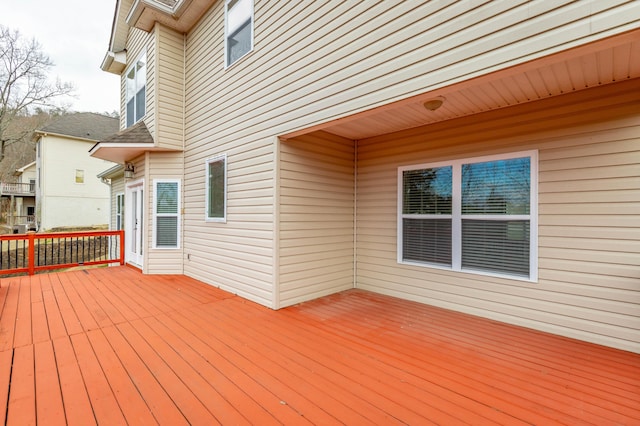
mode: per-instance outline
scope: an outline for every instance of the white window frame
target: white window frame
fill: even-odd
[[[181,179],[153,179],[153,206],[152,204],[153,211],[153,249],[170,250],[180,249],[181,233]],[[158,198],[157,193],[157,188],[159,183],[177,183],[177,206],[176,213],[157,213],[157,202]],[[158,223],[157,218],[160,217],[174,217],[174,215],[177,219],[176,242],[176,246],[157,246],[157,227]]]
[[[124,118],[126,127],[128,128],[142,120],[146,114],[146,97],[147,99],[146,86],[147,83],[146,78],[148,71],[147,55],[145,49],[127,69],[124,75],[125,93],[125,111]],[[139,118],[136,118],[138,115],[136,99],[135,99],[138,93],[144,86],[145,92],[144,106],[145,110]],[[134,98],[133,107],[134,105],[134,114],[133,112],[134,121],[130,124],[127,122],[128,118],[128,104],[131,98]],[[128,76],[132,69],[135,70],[134,83],[135,86],[132,94],[129,93]],[[144,81],[140,81],[136,67],[142,61],[144,64]]]
[[[85,184],[85,170],[83,169],[75,169],[75,176],[74,180],[75,184],[81,185]],[[80,182],[79,180],[80,178]]]
[[[227,181],[228,177],[227,172],[227,154],[225,153],[207,159],[205,163],[205,222],[213,222],[226,223],[227,217]],[[223,178],[224,182],[223,195],[224,197],[223,202],[224,204],[222,217],[211,217],[209,209],[210,202],[209,198],[210,194],[210,189],[209,168],[210,164],[219,161],[223,161],[224,165],[224,174]]]
[[[530,282],[538,282],[538,150],[532,150],[494,155],[459,159],[451,161],[431,163],[398,167],[397,184],[397,262],[401,264],[462,272],[467,272],[481,275],[498,277]],[[462,183],[461,170],[463,164],[487,162],[520,158],[530,157],[530,184],[529,215],[507,215],[510,220],[529,220],[530,227],[529,256],[529,277],[525,277],[503,273],[464,268],[461,266],[462,250],[462,226],[461,187]],[[452,233],[451,250],[452,258],[451,267],[433,263],[403,260],[403,219],[412,215],[403,215],[403,199],[404,191],[403,172],[409,170],[436,168],[452,166],[452,215],[441,214],[436,217],[443,219],[451,218]],[[464,219],[505,220],[505,215],[464,215]]]
[[[254,0],[247,0],[250,4],[251,11],[250,12],[250,30],[251,46],[249,50],[240,57],[233,62],[229,63],[228,50],[229,28],[228,21],[229,9],[229,5],[232,0],[225,0],[224,13],[225,11],[224,22],[224,57],[225,69],[230,67],[239,61],[253,51],[254,47]]]
[[[116,193],[115,218],[115,230],[120,230],[124,229],[124,193],[120,192],[121,193]]]

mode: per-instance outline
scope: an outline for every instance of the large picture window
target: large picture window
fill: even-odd
[[[252,50],[253,46],[253,0],[226,0],[225,5],[225,65],[228,67]]]
[[[530,151],[506,155],[475,158],[450,162],[398,168],[399,209],[398,214],[398,263],[420,264],[456,270],[508,276],[537,281],[537,152]]]
[[[130,67],[126,74],[126,128],[141,120],[145,114],[146,102],[146,52]]]
[[[220,155],[207,160],[206,165],[206,221],[226,222],[226,155]]]
[[[179,215],[180,217],[180,195],[179,180],[154,180],[154,248],[179,248],[180,226]]]

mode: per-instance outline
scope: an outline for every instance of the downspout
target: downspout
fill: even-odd
[[[181,198],[182,196],[181,205],[181,245],[183,254],[181,263],[182,269],[183,276],[185,272],[185,260],[186,256],[185,249],[185,221],[184,219],[185,191],[186,173],[185,175],[186,165],[186,87],[186,34],[183,34],[183,84],[182,103],[182,142],[183,146],[182,153],[182,183]]]
[[[353,288],[357,288],[357,195],[358,157],[358,140],[354,140],[354,180],[353,187],[354,191],[353,200]]]

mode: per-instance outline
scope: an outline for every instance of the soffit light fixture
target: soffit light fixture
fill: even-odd
[[[130,179],[134,177],[135,171],[134,164],[130,162],[126,162],[128,163],[125,163],[124,176],[125,178]]]
[[[443,104],[446,98],[439,96],[428,100],[423,103],[424,108],[430,111],[434,111],[440,108]]]

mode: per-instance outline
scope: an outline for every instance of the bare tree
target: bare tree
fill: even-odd
[[[47,55],[42,52],[40,44],[34,39],[28,41],[23,38],[17,30],[13,31],[0,25],[0,161],[5,157],[5,147],[23,140],[30,135],[35,129],[28,126],[16,126],[15,122],[18,117],[26,117],[34,108],[50,108],[57,106],[52,102],[61,96],[72,94],[73,87],[70,83],[62,82],[58,79],[54,82],[50,81],[47,73],[54,64]]]

